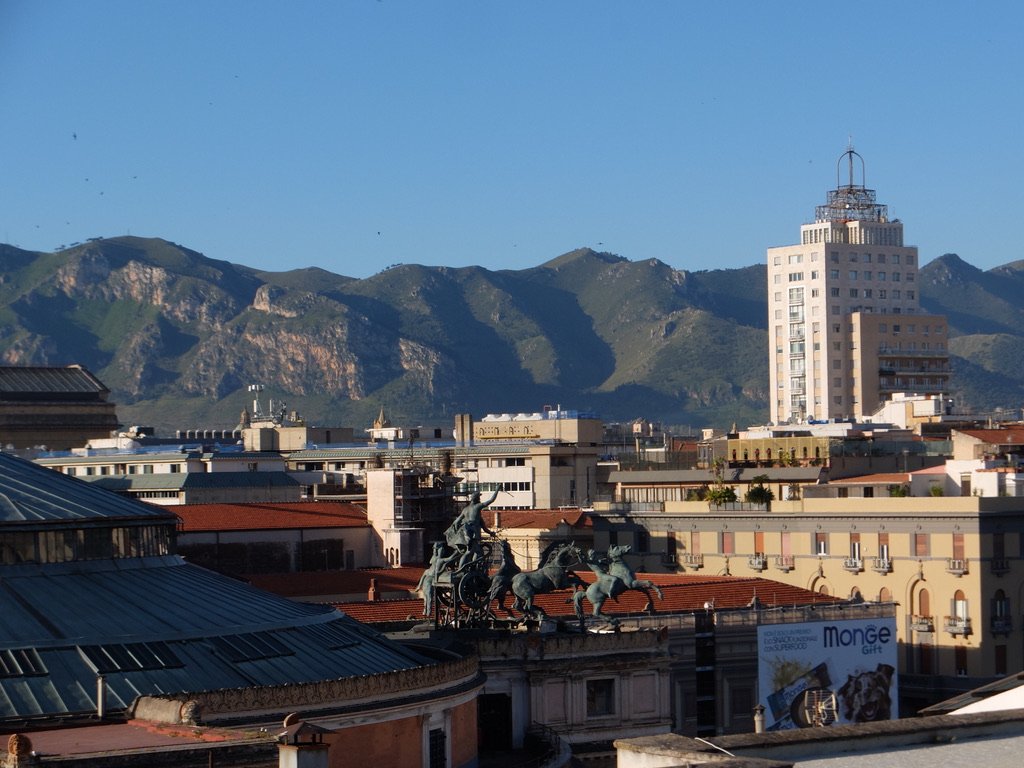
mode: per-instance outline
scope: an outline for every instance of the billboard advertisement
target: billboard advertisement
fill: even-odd
[[[759,700],[765,711],[765,727],[772,730],[887,720],[898,718],[897,673],[897,643],[894,617],[758,625]]]

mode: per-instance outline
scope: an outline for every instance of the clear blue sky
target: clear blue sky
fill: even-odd
[[[136,235],[166,238],[219,259],[275,271],[312,265],[360,278],[396,263],[524,269],[582,245],[691,270],[763,264],[765,247],[790,243],[836,181],[836,162],[850,139],[867,162],[867,183],[905,224],[906,240],[920,248],[923,263],[949,251],[984,269],[1023,258],[1024,145],[1024,4],[1017,2],[558,2],[343,0],[320,2],[109,0],[0,0],[0,241],[39,251],[95,236]]]

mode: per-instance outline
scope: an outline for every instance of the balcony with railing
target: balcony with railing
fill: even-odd
[[[767,558],[765,554],[761,553],[752,554],[748,559],[748,564],[750,568],[756,571],[764,571],[767,567]]]
[[[871,559],[871,567],[874,572],[882,574],[891,573],[893,569],[891,557],[875,557]]]
[[[1013,624],[1012,617],[1008,615],[1003,615],[1001,616],[992,616],[990,622],[990,629],[993,634],[1003,634],[1007,635],[1012,632]]]
[[[683,555],[682,562],[684,566],[696,570],[702,568],[704,564],[703,561],[703,556],[700,554],[687,553]]]
[[[968,559],[947,559],[946,572],[959,577],[968,573]]]
[[[919,632],[934,632],[934,620],[932,616],[914,615],[911,618],[910,626],[912,630]]]
[[[971,621],[969,617],[965,616],[945,616],[944,621],[945,631],[952,635],[969,636],[972,632]]]
[[[775,557],[774,562],[776,569],[786,572],[792,571],[795,567],[795,561],[793,555],[781,555]]]
[[[675,554],[663,553],[661,557],[661,563],[663,567],[674,569],[679,566],[678,559]]]
[[[843,564],[843,568],[849,572],[854,574],[863,572],[864,568],[863,559],[858,557],[849,557],[844,559]]]
[[[990,568],[992,573],[999,576],[1003,575],[1009,572],[1010,568],[1009,560],[1005,558],[993,558],[990,562]]]

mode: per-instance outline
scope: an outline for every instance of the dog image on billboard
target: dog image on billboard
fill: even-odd
[[[848,676],[847,681],[838,691],[845,722],[858,723],[888,720],[891,716],[891,704],[890,687],[895,670],[891,665],[879,663],[875,671],[866,671]]]

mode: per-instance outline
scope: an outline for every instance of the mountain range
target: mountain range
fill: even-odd
[[[596,411],[607,421],[641,418],[692,427],[763,423],[768,419],[768,377],[766,269],[762,264],[738,269],[683,271],[654,259],[638,262],[588,249],[575,250],[534,267],[515,270],[398,265],[361,280],[314,268],[271,273],[215,259],[162,239],[121,237],[93,240],[55,252],[32,252],[0,244],[0,361],[7,365],[85,365],[110,388],[121,422],[156,426],[161,433],[188,428],[232,428],[251,401],[248,384],[263,384],[266,395],[300,413],[309,423],[366,428],[383,407],[395,423],[449,424],[454,413],[533,412],[547,406]],[[923,311],[949,316],[952,392],[959,405],[980,412],[1021,407],[1024,394],[1024,260],[982,271],[949,253],[921,267],[918,283]]]

